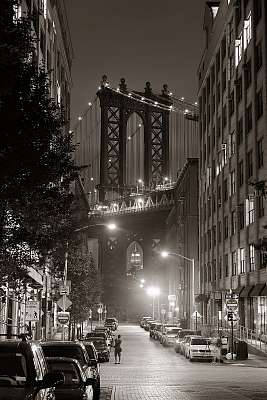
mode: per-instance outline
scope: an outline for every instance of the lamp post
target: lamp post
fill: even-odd
[[[160,289],[158,287],[154,287],[152,286],[147,288],[147,294],[150,296],[152,296],[152,318],[154,321],[155,317],[155,298],[160,295]],[[158,311],[159,313],[159,310]]]
[[[194,291],[195,281],[194,283],[195,266],[195,262],[194,258],[189,258],[181,254],[174,252],[161,251],[161,255],[164,259],[165,258],[172,255],[183,258],[184,259],[190,262],[191,262],[192,268],[192,280],[191,278],[192,285],[191,296],[188,298],[192,298],[191,299],[189,306],[189,313],[190,311],[191,306],[193,311],[195,304],[194,298],[195,299]]]

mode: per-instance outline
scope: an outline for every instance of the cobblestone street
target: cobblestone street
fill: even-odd
[[[137,326],[129,325],[120,326],[119,332],[122,336],[122,361],[120,365],[115,365],[113,354],[110,363],[101,364],[102,387],[101,400],[152,400],[156,399],[173,400],[224,400],[228,399],[239,400],[262,400],[267,398],[267,385],[266,374],[267,362],[261,362],[260,367],[253,367],[241,362],[234,365],[205,363],[201,362],[191,363],[182,356],[174,352],[173,348],[165,348],[159,343],[149,339],[149,333]]]

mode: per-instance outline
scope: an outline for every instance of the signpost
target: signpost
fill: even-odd
[[[57,303],[58,307],[62,310],[64,311],[63,296],[57,301]],[[66,296],[65,305],[65,310],[67,310],[72,304],[71,300]]]
[[[63,325],[65,325],[69,323],[69,321],[70,317],[69,312],[58,312],[57,317],[59,323]]]
[[[26,304],[26,308],[25,321],[39,322],[39,316],[40,306],[39,301],[27,301]]]
[[[231,292],[230,290],[230,293],[226,293],[225,297],[226,301],[225,300],[227,311],[227,321],[231,323],[231,357],[233,361],[234,347],[234,324],[238,319],[238,295]]]

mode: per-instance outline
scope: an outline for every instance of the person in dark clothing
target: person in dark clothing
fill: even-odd
[[[121,345],[122,341],[121,340],[121,335],[118,335],[118,338],[115,339],[114,347],[115,363],[115,364],[119,364],[121,359],[121,350],[122,352]],[[118,358],[118,363],[117,361]]]

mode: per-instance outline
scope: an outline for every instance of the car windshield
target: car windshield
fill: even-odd
[[[87,363],[86,362],[82,349],[78,346],[66,346],[62,345],[58,346],[50,345],[52,346],[46,345],[42,346],[42,347],[45,357],[66,357],[75,359],[79,361],[83,364]]]
[[[192,331],[179,331],[178,333],[178,337],[181,338],[183,338],[187,335],[194,334],[194,332]]]
[[[96,349],[102,348],[107,346],[106,345],[105,341],[101,338],[97,339],[94,339],[93,342]]]
[[[90,359],[95,359],[94,351],[93,350],[92,345],[86,344],[85,343],[85,347],[87,352]]]
[[[115,321],[115,319],[111,318],[107,318],[105,322],[108,323],[114,323]]]
[[[69,386],[73,387],[77,386],[81,384],[81,377],[77,367],[74,363],[70,363],[51,360],[47,360],[49,366],[50,372],[62,372],[64,375],[64,382],[63,386]]]
[[[181,330],[178,328],[170,328],[166,330],[166,333],[169,334],[176,334]]]
[[[27,377],[27,367],[26,360],[23,354],[19,353],[0,353],[0,387],[7,386],[17,386],[24,387],[26,383]]]
[[[210,345],[210,341],[209,339],[199,338],[194,338],[196,339],[192,339],[191,342],[192,345],[208,345],[206,346]]]

